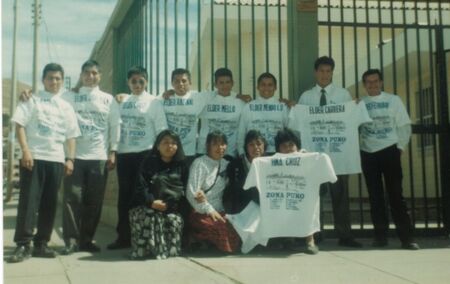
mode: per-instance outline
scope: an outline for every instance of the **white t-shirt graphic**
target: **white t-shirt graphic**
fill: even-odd
[[[278,131],[282,129],[288,125],[288,118],[289,112],[288,108],[285,104],[278,101],[278,99],[273,97],[266,99],[260,97],[255,100],[245,105],[241,115],[241,120],[239,125],[238,140],[238,148],[239,154],[244,154],[244,142],[247,132],[251,130],[259,130],[267,142],[267,152],[271,153],[275,152],[275,145],[274,138]]]
[[[65,163],[64,143],[67,139],[79,137],[80,132],[75,114],[73,108],[57,94],[53,94],[43,91],[39,91],[38,94],[32,96],[28,101],[19,103],[13,116],[12,121],[24,127],[26,133],[27,143],[33,159],[40,160]]]
[[[253,162],[244,185],[244,190],[255,186],[258,188],[260,200],[260,222],[253,239],[260,240],[275,237],[303,237],[308,236],[320,230],[320,220],[319,215],[320,211],[319,192],[320,184],[327,182],[335,182],[337,179],[330,160],[327,154],[297,152],[289,154],[282,154],[278,153],[269,157],[256,158]],[[242,228],[236,230],[242,232]]]
[[[182,96],[176,95],[176,94],[167,99],[162,98],[162,96],[157,97],[162,100],[162,102],[167,120],[168,127],[180,136],[184,152],[188,156],[196,155],[196,144],[198,123],[198,119],[207,102],[211,97],[209,93],[189,92]]]
[[[94,88],[81,87],[78,93],[68,92],[62,94],[61,98],[70,103],[76,113],[78,124],[80,128],[81,134],[76,140],[76,151],[75,158],[86,160],[106,160],[107,156],[108,150],[117,151],[119,141],[120,129],[120,115],[119,106],[111,95],[101,91],[98,87]]]
[[[366,123],[361,126],[361,150],[372,153],[383,149],[394,144],[399,143],[399,140],[409,140],[409,135],[404,139],[399,135],[403,134],[396,131],[400,128],[411,124],[411,121],[405,108],[401,100],[398,96],[382,92],[377,96],[367,96],[363,97],[363,101],[373,122]]]
[[[302,148],[308,151],[313,152],[327,153],[331,158],[335,171],[337,175],[360,173],[361,169],[358,127],[363,123],[371,121],[364,104],[351,101],[343,104],[336,104],[326,105],[322,107],[318,106],[297,105],[291,110],[289,120],[289,127],[301,133],[301,138]]]
[[[222,96],[215,92],[209,95],[211,98],[202,112],[200,116],[201,122],[201,126],[198,143],[197,152],[202,154],[206,153],[206,148],[205,144],[208,133],[214,130],[219,130],[224,133],[227,138],[228,142],[226,153],[227,155],[236,156],[237,154],[237,131],[239,124],[242,109],[246,104],[235,96],[237,94],[232,92],[229,96]]]
[[[132,95],[126,96],[120,106],[121,120],[121,130],[119,148],[118,153],[134,153],[146,150],[151,149],[158,133],[167,128],[166,118],[160,100],[146,92],[139,95]]]

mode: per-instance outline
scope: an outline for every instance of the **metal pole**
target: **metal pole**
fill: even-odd
[[[12,64],[12,78],[11,83],[10,106],[10,113],[11,117],[15,110],[16,106],[17,81],[16,74],[16,52],[17,30],[17,16],[18,12],[17,3],[18,0],[15,0],[13,8],[14,14],[13,39]],[[8,143],[8,160],[7,183],[7,193],[5,198],[5,202],[11,201],[13,186],[14,169],[15,159],[14,155],[15,143],[15,123],[10,122],[10,139]]]
[[[34,0],[33,9],[34,14],[33,18],[34,31],[33,52],[33,80],[32,85],[33,93],[36,93],[38,88],[38,57],[39,51],[38,47],[39,43],[39,32],[41,5],[38,0]]]

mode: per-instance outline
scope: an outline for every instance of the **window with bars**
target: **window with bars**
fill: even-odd
[[[433,87],[426,87],[416,93],[416,101],[418,102],[416,105],[416,123],[422,125],[426,127],[434,124],[435,115],[434,112]],[[417,144],[419,148],[429,147],[433,147],[433,134],[424,133],[417,136],[418,142]]]

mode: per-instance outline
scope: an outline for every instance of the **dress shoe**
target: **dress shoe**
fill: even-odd
[[[340,246],[354,248],[361,248],[363,245],[359,242],[353,239],[339,239],[338,244]]]
[[[402,243],[402,249],[411,250],[419,250],[420,248],[418,244],[413,242],[404,242],[406,243]]]
[[[18,263],[23,261],[27,259],[31,256],[31,247],[28,245],[20,245],[16,247],[13,254],[8,260],[9,263]]]
[[[88,242],[79,245],[79,251],[87,252],[96,253],[101,251],[101,248],[92,242]]]
[[[117,240],[112,243],[108,245],[107,244],[107,249],[111,250],[115,250],[129,248],[131,247],[131,243],[128,241],[123,241]]]
[[[57,255],[57,253],[52,249],[47,246],[47,244],[40,244],[34,246],[32,254],[33,257],[46,258],[55,258]]]
[[[372,243],[372,247],[376,247],[378,248],[385,247],[389,244],[388,243],[387,239],[374,239],[374,241]]]
[[[70,255],[78,251],[79,251],[78,245],[75,243],[70,243],[63,248],[60,253],[62,255]]]
[[[307,254],[314,255],[318,254],[319,250],[318,246],[314,244],[307,244],[307,246],[305,250],[306,255]]]

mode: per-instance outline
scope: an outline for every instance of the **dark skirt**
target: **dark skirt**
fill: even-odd
[[[156,211],[147,207],[142,206],[131,209],[129,215],[130,219],[132,251],[130,257],[132,259],[142,259],[149,256],[152,256],[158,259],[164,259],[170,256],[178,256],[181,251],[181,237],[183,229],[183,220],[180,214],[176,213],[167,213]]]

